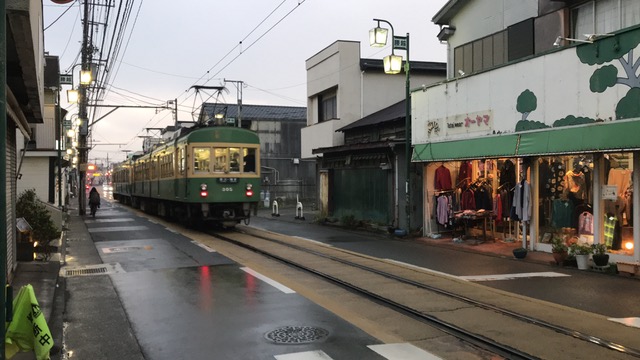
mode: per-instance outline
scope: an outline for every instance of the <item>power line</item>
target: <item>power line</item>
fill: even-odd
[[[73,7],[77,1],[78,0],[74,0],[73,3],[71,3],[63,13],[50,24],[43,29],[43,31],[45,31],[53,25]]]

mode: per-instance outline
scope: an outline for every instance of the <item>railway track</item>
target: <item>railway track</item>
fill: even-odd
[[[336,284],[366,299],[383,305],[413,319],[417,319],[440,331],[486,352],[510,359],[627,359],[640,358],[640,350],[636,349],[639,332],[635,329],[611,322],[601,316],[511,294],[454,278],[343,250],[293,237],[262,231],[248,227],[238,227],[236,232],[209,233],[216,238]]]

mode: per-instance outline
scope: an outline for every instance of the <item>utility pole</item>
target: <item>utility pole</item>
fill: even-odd
[[[242,114],[242,95],[243,81],[231,80],[224,79],[225,84],[226,82],[234,83],[235,87],[236,85],[237,93],[238,110],[237,121],[237,126],[241,128]]]
[[[86,211],[86,197],[85,190],[88,150],[87,144],[88,128],[88,124],[87,107],[88,103],[87,94],[87,85],[79,83],[79,116],[81,123],[79,129],[79,164],[78,168],[79,178],[79,189],[78,193],[79,207],[79,215],[85,215]],[[82,71],[90,71],[90,57],[91,53],[90,46],[88,42],[89,36],[89,1],[85,0],[83,12],[83,36],[81,54],[81,67]]]

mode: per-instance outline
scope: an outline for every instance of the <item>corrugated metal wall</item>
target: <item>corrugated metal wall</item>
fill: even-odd
[[[384,224],[391,224],[393,217],[392,206],[390,205],[392,197],[390,188],[389,172],[378,168],[363,168],[359,169],[335,169],[333,172],[331,199],[333,216],[339,218],[351,215],[358,219],[363,219]]]
[[[11,279],[11,275],[16,266],[15,247],[16,222],[15,213],[15,204],[17,200],[16,193],[17,189],[16,185],[17,181],[16,176],[17,167],[16,142],[16,131],[13,122],[7,121],[6,156],[6,186],[5,190],[6,198],[6,227],[7,231],[6,235],[7,257],[6,265],[7,273],[7,279]]]

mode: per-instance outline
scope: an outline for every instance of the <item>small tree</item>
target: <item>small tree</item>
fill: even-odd
[[[42,243],[46,243],[60,236],[61,232],[56,227],[51,218],[51,217],[44,204],[41,203],[36,194],[35,189],[29,189],[22,192],[19,197],[16,204],[16,218],[24,217],[25,219],[33,229],[32,235],[33,239]]]

